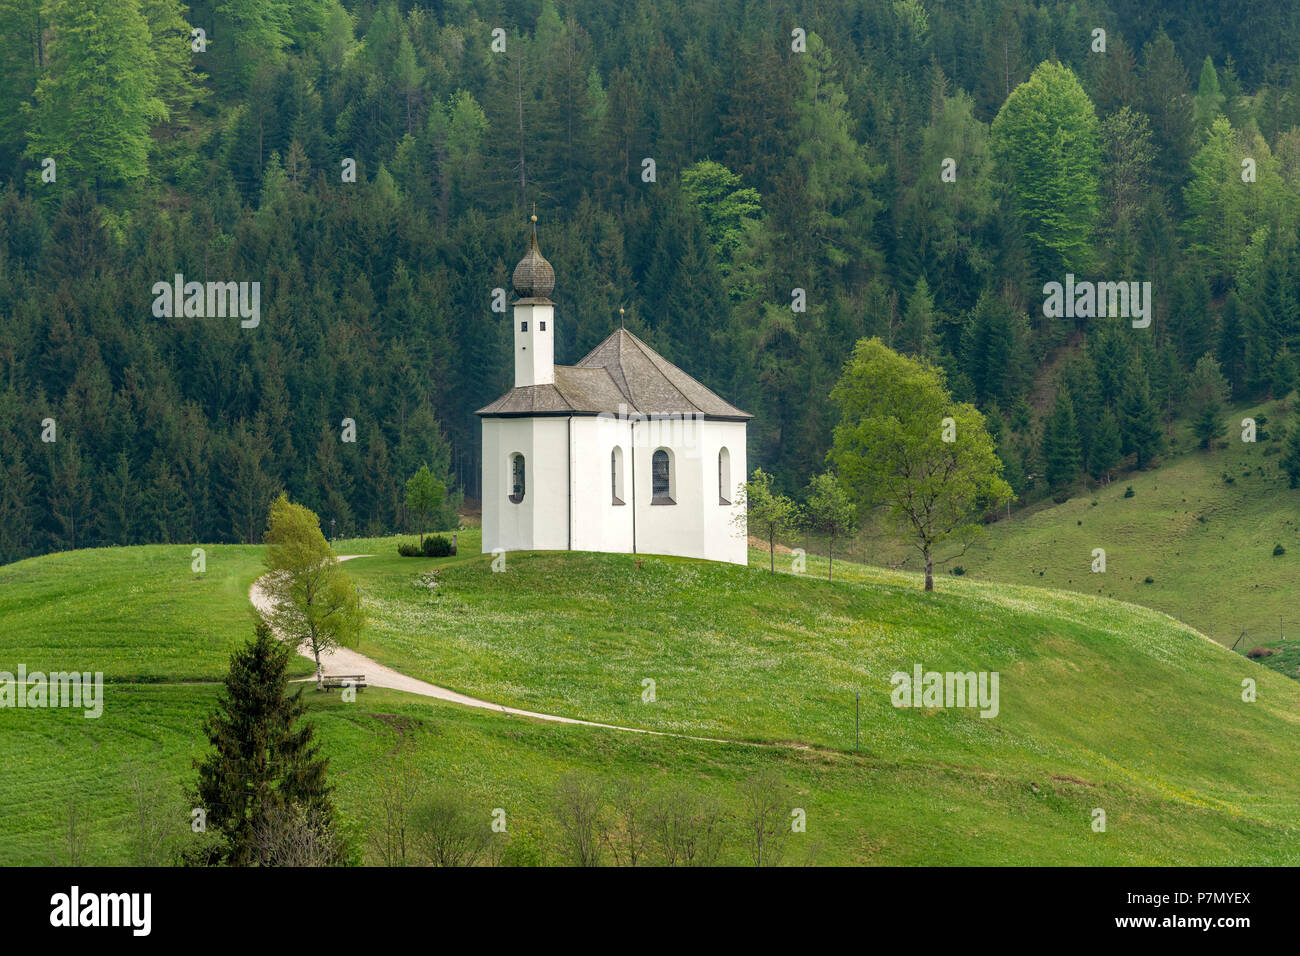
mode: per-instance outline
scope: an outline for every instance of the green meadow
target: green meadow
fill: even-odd
[[[340,808],[360,847],[378,823],[378,784],[409,751],[427,783],[455,787],[485,811],[506,810],[511,864],[563,862],[553,806],[556,782],[568,772],[612,783],[629,777],[707,791],[734,811],[742,781],[768,767],[780,771],[808,816],[808,832],[792,839],[789,862],[893,864],[950,863],[1297,863],[1300,758],[1292,745],[1300,712],[1300,685],[1224,649],[1162,614],[1095,596],[945,577],[928,596],[912,575],[837,562],[837,581],[827,583],[815,558],[806,576],[667,558],[558,553],[510,553],[504,573],[494,573],[472,530],[461,533],[458,557],[399,559],[394,538],[338,542],[340,554],[373,554],[348,562],[370,619],[358,650],[409,674],[501,703],[632,727],[734,740],[723,743],[536,722],[371,688],[354,703],[304,690],[331,767]],[[0,783],[0,864],[39,864],[65,860],[69,814],[84,821],[87,862],[127,863],[133,824],[133,778],[144,777],[177,799],[204,744],[200,730],[231,648],[252,632],[246,592],[260,570],[260,548],[211,547],[203,574],[191,572],[190,546],[156,546],[56,554],[0,568],[0,667],[102,669],[109,683],[102,718],[87,721],[78,710],[0,710],[0,744],[11,770]],[[919,664],[928,670],[998,671],[999,716],[985,720],[973,709],[893,708],[890,674]],[[854,695],[861,695],[861,749],[854,748]],[[1094,808],[1107,811],[1107,832],[1095,834],[1090,825]],[[726,862],[745,862],[738,834],[723,855]],[[1241,700],[1246,677],[1257,682],[1258,700]]]
[[[0,567],[0,624],[4,631],[0,653],[5,661],[24,662],[30,670],[103,671],[106,681],[209,681],[223,678],[232,648],[245,641],[254,620],[248,600],[249,587],[262,571],[262,547],[232,545],[187,545],[93,549],[53,554]],[[199,574],[192,570],[194,547],[202,547],[207,570]]]
[[[675,784],[706,791],[736,812],[742,781],[763,769],[775,768],[790,785],[796,804],[807,812],[808,832],[789,845],[789,863],[896,865],[955,864],[1141,865],[1146,864],[1296,863],[1294,828],[1262,817],[1256,811],[1203,802],[1116,777],[1087,780],[1043,773],[957,765],[941,759],[915,762],[838,749],[758,748],[541,724],[370,688],[353,704],[307,692],[313,721],[330,760],[331,777],[347,827],[362,844],[380,821],[375,789],[402,753],[410,751],[427,783],[454,786],[487,816],[498,807],[506,811],[509,864],[564,863],[551,797],[562,774],[577,773],[608,784],[634,776],[656,786]],[[0,710],[0,737],[7,753],[22,755],[0,784],[0,866],[65,863],[66,808],[73,803],[84,813],[88,828],[87,863],[118,864],[128,861],[135,808],[130,776],[137,772],[176,791],[190,778],[190,760],[201,752],[197,726],[216,695],[213,687],[152,685],[116,688],[102,719],[91,722],[68,710],[22,715]],[[738,833],[727,840],[723,862],[745,863]],[[1108,809],[1108,832],[1095,834],[1089,827],[1093,807]]]

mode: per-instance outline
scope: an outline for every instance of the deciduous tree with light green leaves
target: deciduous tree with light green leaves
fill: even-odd
[[[836,541],[855,534],[857,526],[857,512],[853,503],[833,472],[825,472],[814,477],[809,485],[804,510],[807,526],[813,533],[826,537],[828,548],[828,580],[832,580],[834,548]]]
[[[829,456],[849,494],[860,510],[881,507],[923,556],[926,591],[933,590],[933,567],[962,554],[980,531],[979,518],[1013,498],[1013,492],[1002,477],[1002,466],[980,412],[968,403],[953,403],[941,370],[926,362],[900,356],[876,338],[860,340],[830,396],[841,414]],[[936,550],[947,542],[963,544],[958,552],[936,562]]]
[[[434,476],[426,462],[417,471],[407,482],[405,488],[405,500],[407,509],[416,517],[420,528],[420,542],[423,547],[423,531],[430,516],[441,508],[446,492],[445,485]]]
[[[778,536],[792,530],[797,526],[800,515],[798,505],[788,497],[774,492],[772,486],[772,476],[756,468],[751,478],[740,487],[737,503],[743,509],[736,516],[735,520],[742,533],[756,532],[769,542],[770,571],[774,572],[775,541]]]
[[[1058,63],[1044,62],[1008,97],[991,126],[991,148],[998,167],[1009,182],[1031,258],[1042,274],[1086,270],[1092,259],[1091,237],[1098,210],[1099,125],[1094,106],[1071,69]]]
[[[349,641],[359,634],[364,620],[356,588],[323,536],[317,515],[306,507],[292,503],[283,492],[271,505],[265,541],[268,547],[264,563],[268,573],[262,578],[263,591],[271,603],[270,623],[281,637],[293,643],[308,645],[315,659],[318,690],[323,687],[321,654]]]
[[[704,222],[708,239],[716,254],[720,269],[725,278],[730,275],[736,254],[744,239],[747,229],[758,222],[761,214],[760,196],[757,190],[743,185],[740,177],[722,165],[711,160],[703,160],[683,170],[681,178],[682,188],[690,203],[698,209]]]
[[[1189,250],[1196,255],[1208,275],[1224,280],[1241,266],[1254,232],[1263,226],[1271,226],[1282,231],[1295,229],[1297,203],[1293,193],[1285,187],[1279,171],[1279,164],[1266,143],[1254,130],[1239,132],[1232,129],[1226,117],[1219,116],[1209,129],[1204,142],[1191,161],[1191,175],[1183,192],[1187,215],[1182,226]],[[1251,159],[1253,182],[1243,182],[1243,159]]]

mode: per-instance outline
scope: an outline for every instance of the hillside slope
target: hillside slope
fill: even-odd
[[[767,766],[789,779],[810,820],[808,851],[826,863],[1295,863],[1300,759],[1291,745],[1300,713],[1300,686],[1226,651],[1158,613],[1088,596],[947,579],[927,596],[910,576],[847,566],[840,582],[674,559],[578,554],[511,554],[505,574],[494,574],[465,533],[460,558],[399,560],[390,541],[341,542],[339,550],[379,553],[350,562],[372,623],[359,650],[408,673],[508,704],[625,724],[793,746],[755,747],[542,725],[386,692],[364,692],[356,705],[309,694],[346,815],[362,834],[377,820],[377,782],[402,750],[412,748],[429,779],[463,788],[489,807],[510,806],[517,826],[514,862],[558,862],[560,851],[550,798],[559,775],[575,771],[606,782],[633,777],[700,788],[735,808],[740,781]],[[92,820],[93,860],[121,862],[129,847],[131,767],[163,772],[173,790],[189,778],[188,761],[204,750],[198,724],[213,699],[211,685],[144,686],[126,682],[109,686],[104,717],[96,722],[73,712],[0,710],[0,748],[12,761],[0,801],[0,862],[44,863],[58,857],[65,808],[77,801]],[[41,601],[0,599],[0,669],[56,667],[67,652],[37,639],[46,616],[83,635],[77,651],[84,666],[166,682],[212,673],[250,624],[237,587],[174,588],[166,623],[175,651],[161,648],[154,590],[141,580],[119,591],[76,588],[74,580],[130,578],[151,565],[167,579],[188,546],[78,552],[0,567],[0,595],[42,593]],[[991,720],[960,709],[894,709],[889,700],[889,674],[913,668],[999,671],[1001,711]],[[853,750],[854,693],[861,695],[861,751]],[[1258,681],[1258,701],[1241,701],[1243,678]],[[1107,833],[1090,829],[1095,808],[1107,811]],[[250,551],[232,583],[256,570]],[[655,702],[644,702],[645,679],[654,680]]]
[[[1159,469],[1127,476],[1104,488],[1079,493],[1062,504],[1043,507],[989,525],[988,536],[957,561],[968,576],[1111,596],[1164,611],[1229,646],[1240,639],[1239,652],[1285,639],[1287,648],[1300,638],[1300,614],[1292,598],[1300,567],[1300,490],[1293,490],[1279,468],[1280,428],[1270,407],[1266,427],[1271,439],[1252,444],[1239,441],[1239,429],[1211,452],[1197,450],[1166,459]],[[1096,547],[1106,550],[1106,573],[1090,571]],[[1260,413],[1265,409],[1240,409],[1233,419]],[[1290,660],[1290,675],[1297,676],[1299,660]],[[1188,447],[1191,436],[1180,432],[1180,446]]]

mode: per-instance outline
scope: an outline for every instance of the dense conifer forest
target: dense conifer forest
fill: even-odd
[[[478,493],[478,409],[511,384],[510,338],[495,290],[508,289],[535,204],[542,250],[556,269],[557,362],[575,363],[620,320],[676,364],[753,414],[749,458],[792,494],[823,468],[835,421],[829,393],[855,342],[867,335],[942,366],[954,395],[984,411],[1009,483],[1023,501],[1159,462],[1178,418],[1212,439],[1228,429],[1228,404],[1286,395],[1296,386],[1300,331],[1300,8],[1286,3],[1161,0],[910,0],[777,4],[742,0],[398,3],[333,0],[0,0],[0,562],[58,549],[154,542],[261,541],[269,502],[284,489],[343,536],[405,529],[404,483],[424,463],[471,500]],[[1149,283],[1149,326],[1086,309],[1044,314],[1045,283]],[[232,315],[158,314],[156,283],[261,283],[256,325]]]

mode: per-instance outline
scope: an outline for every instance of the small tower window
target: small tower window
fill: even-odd
[[[719,505],[728,506],[732,503],[729,496],[731,463],[728,448],[723,447],[719,452],[718,461]]]
[[[620,446],[615,446],[611,453],[611,496],[612,504],[616,506],[625,504],[623,493],[623,453]]]
[[[546,330],[546,323],[543,319],[540,323],[540,331],[545,332]]]
[[[654,451],[652,458],[652,505],[671,505],[676,503],[673,496],[674,488],[672,461],[670,453],[664,449]]]
[[[512,491],[509,497],[510,502],[518,504],[523,500],[525,495],[525,460],[521,454],[516,453],[511,456]]]
[[[521,321],[521,332],[528,332],[528,326],[527,321]]]

